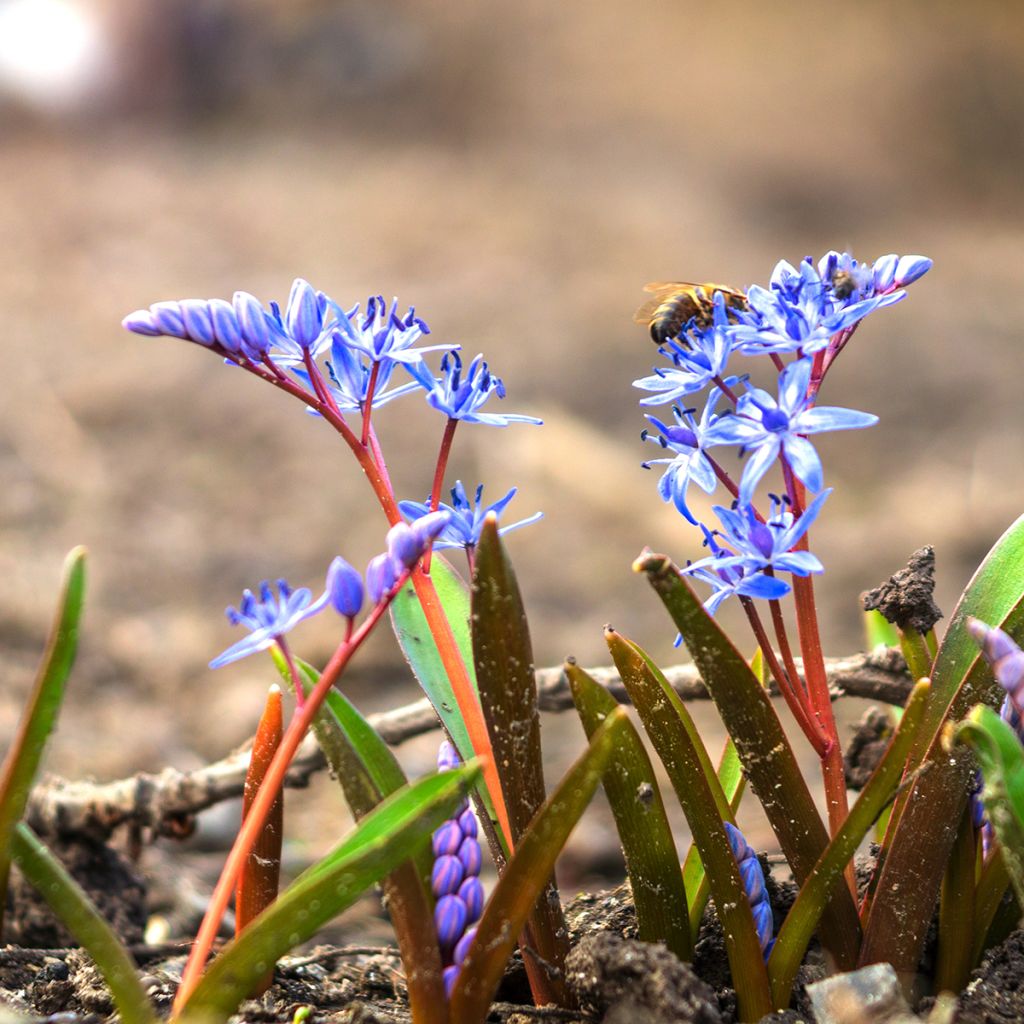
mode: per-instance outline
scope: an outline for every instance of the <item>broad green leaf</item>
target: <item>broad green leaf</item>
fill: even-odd
[[[893,812],[886,838],[887,853],[875,882],[861,954],[861,963],[891,962],[898,972],[909,975],[916,969],[960,819],[966,803],[972,768],[968,758],[956,758],[943,749],[941,739],[942,723],[962,719],[976,702],[998,705],[1002,694],[965,625],[969,615],[1002,628],[1017,640],[1024,639],[1024,517],[1019,518],[999,540],[986,557],[962,595],[936,657],[932,677],[932,694],[911,760],[911,766],[931,762],[902,795]]]
[[[392,603],[390,614],[394,630],[405,657],[426,695],[435,709],[464,762],[473,758],[474,751],[440,654],[411,581],[405,585]],[[470,614],[470,598],[465,582],[445,559],[436,553],[432,557],[430,575],[474,686],[476,682],[473,672],[473,653],[469,626]]]
[[[642,651],[613,631],[606,629],[606,640],[624,685],[667,772],[687,820],[707,876],[723,932],[741,1020],[757,1020],[771,1011],[768,979],[749,901],[722,820],[732,822],[732,813],[699,736],[678,712],[686,710],[664,677],[656,675]]]
[[[48,739],[55,725],[77,649],[79,625],[84,601],[86,549],[78,546],[68,553],[64,563],[61,590],[57,610],[33,687],[14,738],[0,770],[0,929],[2,925],[10,860],[9,846],[13,829],[22,816]]]
[[[417,1024],[443,1024],[448,1018],[441,971],[442,962],[432,915],[434,903],[429,881],[433,860],[430,848],[423,848],[417,855],[395,868],[382,882],[396,939],[406,971],[409,1000]],[[332,690],[313,722],[314,733],[357,821],[369,813],[385,798],[408,783],[395,754],[347,698],[336,690]],[[315,668],[296,658],[306,694],[311,691],[320,676]],[[283,658],[275,650],[275,661],[283,676],[288,679],[288,670]]]
[[[355,830],[321,861],[302,874],[243,934],[228,944],[211,965],[183,1009],[181,1017],[216,1024],[227,1020],[261,974],[286,952],[312,937],[319,929],[426,842],[436,827],[453,811],[477,777],[480,768],[473,764],[427,777],[387,798],[361,821]]]
[[[708,612],[668,557],[645,553],[635,564],[635,570],[645,572],[681,633],[708,690],[737,749],[746,777],[761,803],[798,884],[804,881],[825,849],[829,837],[771,701],[748,664]],[[842,969],[854,965],[861,927],[850,891],[843,887],[836,892],[821,921],[822,943]]]
[[[677,852],[660,792],[649,757],[632,723],[624,730],[617,754],[602,780],[615,819],[636,909],[639,939],[650,942],[661,942],[684,961],[692,960],[692,942],[687,912],[687,898]],[[572,690],[574,700],[588,737],[592,737],[602,723],[619,705],[613,696],[572,661],[564,669]]]
[[[988,706],[977,705],[965,720],[954,727],[953,734],[957,742],[968,745],[975,753],[981,768],[983,779],[981,795],[988,817],[999,841],[1006,870],[1020,906],[1024,906],[1024,750],[1012,727]]]
[[[512,564],[499,536],[496,516],[487,516],[475,552],[471,605],[471,627],[474,664],[481,705],[501,783],[514,845],[518,842],[546,798],[533,653],[526,613]],[[540,896],[528,922],[528,945],[538,953],[544,967],[527,957],[526,964],[536,1003],[565,1005],[564,962],[569,950],[568,931],[553,876]]]
[[[29,827],[23,823],[16,825],[12,833],[10,845],[13,860],[21,872],[46,901],[53,912],[94,961],[108,986],[123,1024],[156,1024],[156,1016],[136,973],[136,966],[109,923],[102,917],[78,884]]]
[[[876,819],[895,794],[912,747],[916,731],[921,727],[929,692],[928,682],[915,685],[900,725],[882,759],[872,774],[846,820],[803,885],[778,934],[768,964],[774,1006],[778,1010],[788,1007],[793,982],[810,940],[833,891],[840,883],[846,866]]]
[[[595,734],[585,752],[574,764],[541,808],[518,844],[486,905],[473,942],[464,961],[450,1001],[452,1020],[462,1024],[482,1024],[518,936],[553,869],[557,857],[594,793],[621,740],[627,715],[623,708],[612,712]]]

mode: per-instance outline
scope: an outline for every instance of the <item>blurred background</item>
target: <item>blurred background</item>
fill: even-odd
[[[929,254],[936,266],[902,304],[868,319],[829,379],[822,401],[879,413],[878,427],[820,443],[833,495],[814,532],[814,549],[828,566],[819,588],[828,652],[843,655],[861,647],[858,598],[927,542],[937,547],[939,600],[947,614],[978,560],[1023,508],[1021,365],[1024,131],[1024,10],[1010,3],[770,4],[475,2],[186,0],[0,0],[0,654],[0,736],[9,736],[44,639],[64,551],[82,542],[91,550],[89,607],[80,656],[48,767],[63,774],[108,776],[219,757],[250,734],[270,673],[256,658],[211,674],[206,662],[235,638],[220,612],[265,576],[317,587],[334,553],[361,565],[382,546],[383,520],[342,444],[295,403],[188,344],[129,336],[118,325],[125,313],[163,298],[229,296],[238,287],[282,302],[299,274],[347,305],[379,292],[416,306],[439,340],[484,352],[509,389],[504,409],[543,417],[545,426],[460,430],[451,473],[495,498],[517,485],[516,518],[544,509],[545,521],[509,538],[531,615],[538,663],[606,663],[600,628],[609,621],[671,663],[674,629],[629,564],[645,543],[680,560],[699,555],[698,535],[658,499],[632,380],[650,372],[655,349],[631,318],[645,282],[665,278],[765,284],[775,262],[838,248],[870,261],[887,252]],[[415,397],[387,407],[377,421],[402,496],[420,499],[428,492],[440,421]],[[347,686],[366,709],[405,702],[417,693],[386,635],[359,656]],[[296,646],[313,662],[326,658],[335,638],[326,617],[307,625]],[[432,757],[428,743],[408,755],[423,769]]]

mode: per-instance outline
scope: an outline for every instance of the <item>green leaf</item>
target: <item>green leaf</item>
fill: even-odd
[[[708,690],[737,749],[746,777],[761,803],[798,884],[804,881],[825,849],[829,837],[769,697],[738,650],[702,606],[695,593],[667,557],[645,553],[634,566],[645,573],[681,633]],[[850,892],[844,888],[836,892],[821,921],[822,942],[841,968],[853,966],[860,933],[859,917]]]
[[[1013,728],[988,706],[975,706],[965,720],[954,727],[953,734],[957,742],[965,744],[973,750],[981,768],[983,778],[982,799],[989,819],[999,841],[1006,870],[1020,906],[1024,906],[1024,750]]]
[[[1024,515],[999,540],[986,557],[962,595],[936,657],[932,673],[932,696],[910,761],[911,767],[930,762],[896,803],[886,837],[886,856],[876,879],[862,947],[861,963],[891,962],[898,972],[910,975],[916,968],[967,797],[972,768],[968,758],[954,758],[942,748],[941,735],[944,722],[962,719],[976,702],[998,705],[1002,693],[965,626],[968,616],[974,616],[991,625],[998,625],[1017,640],[1024,639]]]
[[[423,848],[417,855],[395,868],[382,882],[396,939],[406,971],[409,1001],[417,1024],[443,1024],[447,1019],[447,1008],[442,977],[442,959],[433,920],[434,902],[429,881],[433,860],[430,848]],[[385,798],[407,784],[406,776],[392,750],[346,697],[333,689],[313,722],[314,733],[334,776],[338,779],[356,821],[361,820]],[[320,677],[316,669],[295,658],[307,696]],[[287,682],[290,674],[283,656],[274,649],[275,663]]]
[[[900,640],[899,632],[895,626],[887,621],[878,610],[870,610],[863,613],[866,649],[871,651],[880,646],[889,647],[899,646]]]
[[[242,935],[230,942],[213,962],[184,1007],[181,1016],[214,1024],[226,1021],[263,972],[289,950],[312,937],[314,933],[428,841],[434,829],[452,812],[479,775],[478,765],[473,764],[429,776],[391,796],[370,812],[347,838],[317,864],[302,874]]]
[[[22,816],[48,739],[55,725],[77,649],[79,625],[84,601],[86,549],[78,546],[68,553],[64,563],[61,590],[57,610],[33,687],[14,738],[0,770],[0,927],[2,923],[10,858],[10,843],[13,829]]]
[[[157,1018],[136,973],[135,964],[109,924],[99,913],[79,885],[26,824],[19,824],[13,830],[10,843],[12,859],[24,876],[46,901],[54,913],[94,961],[108,986],[123,1024],[155,1024]]]
[[[617,754],[602,780],[615,820],[636,909],[639,939],[649,942],[661,942],[684,961],[692,960],[693,946],[687,912],[687,895],[671,830],[651,762],[635,728],[629,723],[618,746]],[[604,720],[619,706],[614,697],[574,662],[568,662],[565,667],[575,703],[588,737],[592,737]]]
[[[525,610],[514,570],[499,536],[496,516],[487,516],[475,552],[471,608],[473,656],[481,704],[500,778],[514,845],[518,842],[546,798],[544,781],[533,652]],[[539,897],[528,923],[529,946],[538,953],[543,966],[528,958],[526,963],[536,1003],[565,1005],[564,961],[569,949],[567,929],[553,876]]]
[[[390,612],[393,629],[408,663],[455,745],[463,762],[473,759],[474,751],[441,657],[412,583],[407,583],[393,601]],[[470,615],[470,598],[465,582],[445,559],[435,553],[432,557],[430,575],[474,686],[476,682],[472,667],[474,663],[469,625]]]
[[[788,1008],[793,981],[806,952],[807,946],[834,889],[840,884],[845,868],[875,821],[897,790],[917,731],[921,727],[930,688],[927,682],[915,685],[900,724],[881,761],[875,769],[845,821],[802,886],[778,934],[768,965],[774,1006],[778,1010]]]
[[[656,672],[643,652],[612,630],[606,630],[606,640],[624,685],[667,772],[678,797],[706,872],[710,889],[724,931],[726,948],[742,1021],[757,1020],[771,1011],[768,979],[749,901],[722,821],[733,822],[731,809],[686,709],[663,676]]]
[[[585,752],[575,763],[539,811],[517,846],[486,905],[473,942],[467,954],[451,997],[451,1019],[462,1024],[482,1024],[516,940],[554,867],[555,860],[593,795],[621,740],[627,715],[623,708],[612,712],[595,734]]]

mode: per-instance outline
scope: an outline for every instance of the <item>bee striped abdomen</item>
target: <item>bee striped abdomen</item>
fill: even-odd
[[[711,282],[704,283],[684,282],[654,282],[645,286],[644,290],[653,293],[654,297],[639,308],[634,317],[635,322],[646,325],[654,342],[660,346],[675,338],[692,318],[702,328],[711,324],[713,315],[713,299],[716,292],[722,293],[728,306],[746,308],[746,297],[743,293],[724,285]]]

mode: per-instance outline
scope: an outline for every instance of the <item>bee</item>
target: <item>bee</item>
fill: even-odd
[[[710,326],[713,318],[713,297],[716,292],[722,292],[727,306],[746,309],[747,303],[745,294],[728,286],[711,282],[700,283],[688,282],[651,282],[644,287],[645,291],[653,294],[652,298],[643,304],[634,314],[634,321],[648,327],[652,339],[656,344],[661,345],[674,338],[689,320],[695,318],[698,325],[703,327]]]
[[[836,270],[832,278],[832,289],[835,296],[840,300],[844,300],[852,296],[857,288],[857,283],[852,274],[847,270]]]

